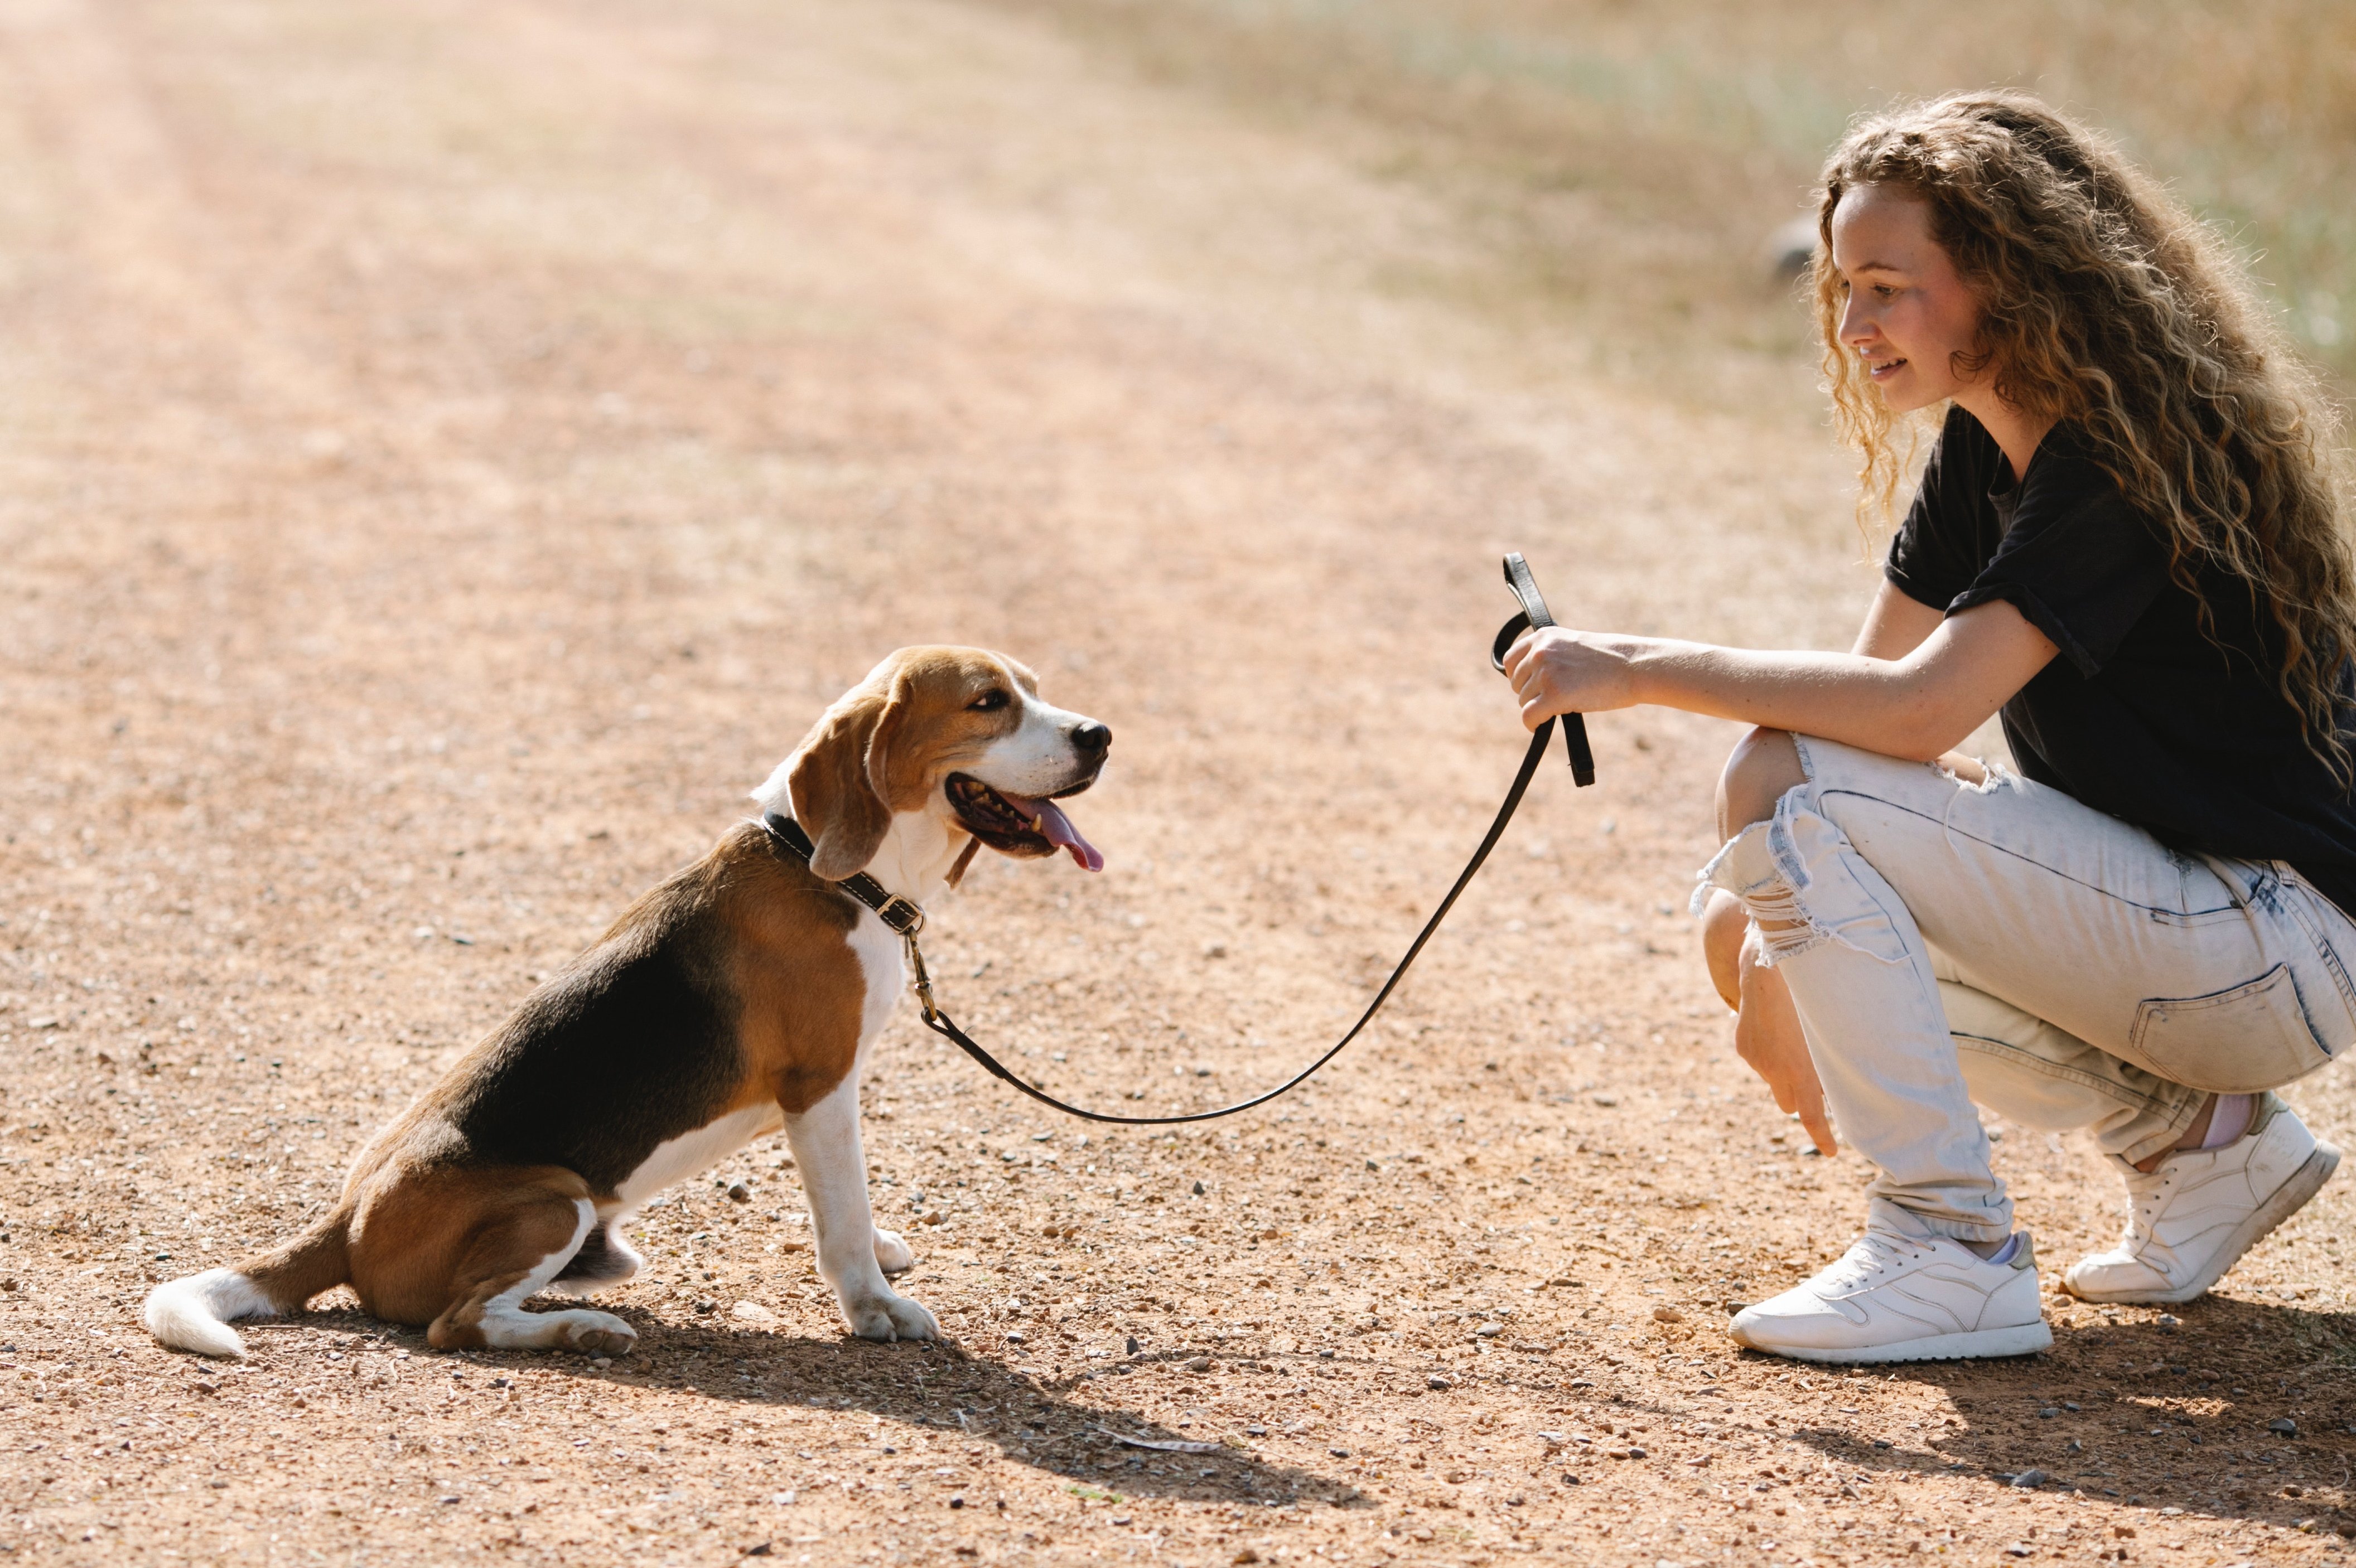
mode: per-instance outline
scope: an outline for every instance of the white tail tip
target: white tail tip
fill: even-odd
[[[245,1275],[228,1269],[217,1269],[161,1285],[147,1296],[143,1314],[145,1326],[157,1341],[172,1348],[225,1359],[245,1359],[246,1352],[241,1338],[227,1326],[227,1319],[271,1314],[272,1305]]]

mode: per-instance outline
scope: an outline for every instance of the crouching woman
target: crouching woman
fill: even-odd
[[[1838,421],[1862,449],[1869,488],[1893,487],[1899,416],[1946,406],[1935,445],[1852,654],[1762,652],[1557,628],[1525,636],[1507,660],[1526,720],[1652,703],[1750,722],[1719,785],[1721,849],[1703,872],[1705,946],[1744,1057],[1829,1153],[1833,1124],[1876,1168],[1864,1237],[1823,1273],[1735,1317],[1733,1335],[1751,1348],[1815,1361],[1862,1362],[2026,1353],[2047,1346],[2034,1252],[1996,1174],[1975,1103],[2032,1129],[2089,1128],[2126,1187],[2126,1225],[2116,1247],[2070,1264],[2065,1287],[2093,1302],[2179,1303],[2201,1293],[2327,1181],[2339,1160],[2271,1091],[2319,1068],[2356,1040],[2356,805],[2351,795],[2356,583],[2340,528],[2325,407],[2234,267],[2201,227],[2099,138],[2027,97],[1958,95],[1858,125],[1833,155],[1823,187],[1815,298]],[[1950,752],[1999,710],[2015,766],[1986,765]]]

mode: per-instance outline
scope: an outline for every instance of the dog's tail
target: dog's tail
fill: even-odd
[[[349,1210],[340,1209],[293,1241],[234,1264],[169,1282],[154,1290],[144,1304],[144,1322],[153,1336],[165,1346],[210,1356],[243,1360],[244,1345],[229,1322],[297,1308],[317,1295],[348,1281]]]

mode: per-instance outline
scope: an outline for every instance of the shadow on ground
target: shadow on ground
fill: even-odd
[[[509,1369],[552,1371],[622,1386],[691,1393],[712,1403],[716,1424],[734,1404],[790,1405],[871,1413],[882,1420],[993,1445],[1003,1457],[1068,1479],[1076,1492],[1227,1504],[1298,1502],[1345,1507],[1368,1503],[1355,1487],[1297,1467],[1269,1464],[1256,1456],[1241,1429],[1170,1430],[1122,1404],[1120,1384],[1171,1358],[1134,1357],[1130,1372],[1108,1371],[1054,1379],[969,1352],[953,1342],[881,1344],[859,1339],[675,1322],[637,1308],[601,1304],[641,1330],[638,1349],[603,1369],[579,1357],[535,1351],[443,1351],[427,1345],[423,1330],[385,1324],[355,1309],[312,1311],[273,1327],[379,1337],[411,1350],[413,1358],[444,1360],[466,1370],[466,1381],[484,1389]],[[1122,1438],[1143,1444],[1216,1445],[1210,1453],[1124,1445]],[[734,1441],[734,1427],[721,1424],[699,1432],[688,1417],[688,1430],[711,1440]],[[878,1453],[901,1450],[889,1435],[879,1438]]]
[[[2150,1319],[2059,1328],[2051,1351],[2004,1360],[1801,1371],[1842,1384],[1864,1378],[1923,1384],[1944,1393],[1956,1413],[1944,1430],[1876,1435],[1855,1421],[1794,1425],[1787,1434],[1847,1469],[1845,1484],[1868,1488],[1898,1473],[1983,1475],[2002,1485],[2089,1495],[2225,1520],[2356,1536],[2356,1514],[2313,1494],[2349,1485],[2356,1447],[2350,1423],[2356,1411],[2356,1317],[2218,1297],[2173,1307],[2181,1323],[2167,1327]],[[1744,1487],[1771,1494],[1804,1478],[1772,1464],[1740,1477]],[[1774,1366],[1773,1359],[1745,1351],[1746,1361]]]

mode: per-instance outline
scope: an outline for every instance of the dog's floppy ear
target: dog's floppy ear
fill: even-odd
[[[837,881],[858,873],[874,857],[889,827],[892,809],[884,794],[892,743],[906,709],[900,679],[868,686],[847,695],[825,713],[786,765],[793,814],[814,841],[811,868],[819,877]]]

